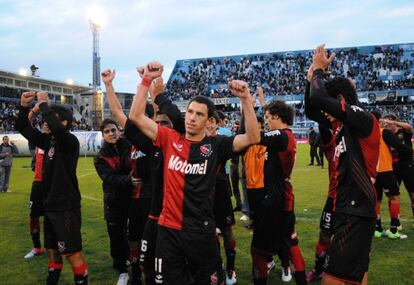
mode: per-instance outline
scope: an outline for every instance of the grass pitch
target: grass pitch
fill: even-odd
[[[0,193],[0,284],[9,285],[19,285],[44,284],[47,271],[47,259],[45,254],[27,261],[22,258],[32,246],[29,230],[28,203],[33,174],[28,166],[30,162],[29,158],[15,158],[13,166],[10,185],[11,193]],[[102,193],[101,182],[94,168],[92,158],[81,158],[78,163],[78,178],[82,195],[82,217],[83,253],[89,266],[89,283],[102,285],[116,284],[117,278],[117,272],[111,268],[112,262],[109,252],[109,243],[103,218]],[[295,196],[295,210],[297,218],[296,228],[308,271],[312,268],[314,260],[314,250],[318,235],[320,214],[326,198],[327,190],[327,171],[314,166],[307,166],[309,159],[309,145],[299,145],[296,163],[292,178]],[[390,284],[414,284],[414,231],[410,206],[406,190],[402,186],[401,193],[401,216],[404,234],[408,235],[408,239],[403,240],[373,239],[372,254],[369,271],[369,284],[385,285]],[[250,254],[251,231],[242,227],[247,223],[238,221],[241,214],[237,211],[236,216],[237,223],[234,229],[237,245],[236,265],[238,285],[250,284],[251,261]],[[73,284],[70,265],[65,260],[61,279],[59,284]],[[280,279],[280,266],[271,272],[268,284],[295,284],[293,280],[289,283],[283,283]],[[383,201],[382,208],[383,226],[389,228],[389,217],[387,203]]]

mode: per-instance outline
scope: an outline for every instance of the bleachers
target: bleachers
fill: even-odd
[[[253,90],[260,84],[264,88],[265,96],[304,94],[307,68],[310,66],[312,58],[312,50],[304,50],[302,51],[280,52],[259,54],[228,56],[222,57],[178,60],[167,84],[167,91],[170,97],[175,100],[186,100],[198,93],[214,98],[231,97],[230,93],[227,89],[227,82],[232,79],[241,79],[247,81]],[[391,45],[339,48],[331,49],[337,54],[331,68],[332,76],[341,75],[354,79],[358,91],[414,89],[414,44],[396,44]]]

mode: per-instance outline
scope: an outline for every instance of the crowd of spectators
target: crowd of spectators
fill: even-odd
[[[0,132],[5,133],[9,132],[13,132],[15,129],[15,116],[17,108],[17,106],[15,103],[6,101],[0,101]]]
[[[167,91],[172,100],[186,100],[196,94],[204,94],[213,98],[230,97],[231,95],[226,86],[228,81],[232,79],[239,79],[247,81],[253,90],[260,84],[263,88],[266,96],[303,94],[305,90],[307,68],[311,65],[312,57],[312,51],[276,53],[257,55],[226,57],[210,59],[209,58],[189,61],[181,61],[174,70],[167,85]],[[354,79],[358,91],[408,89],[414,88],[414,53],[408,54],[402,49],[394,49],[389,46],[376,47],[370,52],[361,52],[356,48],[334,50],[337,54],[330,70],[333,75],[341,75]]]

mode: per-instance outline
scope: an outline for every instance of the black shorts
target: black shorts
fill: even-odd
[[[140,242],[143,234],[145,225],[148,219],[151,203],[151,199],[145,198],[139,199],[132,199],[130,206],[129,218],[128,227],[128,239],[131,241],[135,241]]]
[[[219,255],[217,244],[215,237],[215,232],[191,232],[173,229],[159,226],[157,239],[155,265],[156,275],[156,284],[180,285],[187,284],[189,271],[194,280],[194,284],[204,285],[217,284],[218,280],[217,266],[217,262]]]
[[[81,229],[81,213],[79,208],[75,210],[60,212],[45,212],[44,225],[44,238],[45,248],[49,249],[53,249],[57,250],[60,254],[65,255],[69,255],[78,252],[82,250],[82,241],[80,229]]]
[[[333,199],[332,197],[328,197],[325,204],[321,217],[320,222],[320,229],[325,230],[331,231],[332,233],[333,217],[334,212],[333,209]]]
[[[140,258],[139,261],[143,268],[146,275],[155,275],[154,266],[156,242],[157,238],[158,226],[158,221],[154,219],[148,219],[145,227],[141,242]]]
[[[285,252],[288,249],[299,244],[295,230],[295,215],[293,211],[283,211],[266,208],[258,215],[256,215],[254,224],[252,244],[252,248],[272,255]]]
[[[399,185],[403,182],[405,187],[409,193],[414,193],[414,166],[413,164],[409,164],[403,165],[395,164],[393,165],[397,180]]]
[[[235,220],[234,213],[232,206],[229,187],[228,180],[225,181],[221,180],[217,180],[216,183],[215,191],[214,208],[214,212],[216,227],[222,230],[235,224]]]
[[[250,217],[253,221],[254,222],[256,214],[256,212],[258,216],[262,215],[260,213],[263,209],[263,201],[266,194],[266,190],[264,188],[252,189],[247,188],[247,194],[248,202],[250,210]]]
[[[30,217],[37,217],[44,216],[43,198],[42,183],[42,182],[33,181],[31,191],[30,197],[29,206]]]
[[[375,218],[354,216],[336,212],[334,228],[335,232],[331,245],[327,253],[324,266],[324,272],[336,279],[342,280],[344,282],[360,284],[359,283],[363,280],[364,274],[368,271],[369,259],[371,248],[372,239],[375,229]]]
[[[377,194],[377,200],[381,202],[383,195],[383,193],[385,193],[387,197],[395,196],[400,195],[398,182],[396,177],[394,171],[389,171],[385,172],[378,172],[376,179],[375,186]]]

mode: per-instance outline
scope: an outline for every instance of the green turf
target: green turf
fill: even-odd
[[[32,245],[28,228],[28,202],[33,172],[28,168],[29,158],[15,158],[10,184],[11,193],[0,193],[0,284],[9,285],[16,284],[45,284],[45,278],[47,270],[47,260],[45,256],[37,257],[27,262],[23,257]],[[78,164],[78,176],[81,192],[84,197],[82,201],[82,227],[84,254],[89,267],[90,284],[116,284],[117,274],[111,267],[112,262],[109,254],[107,233],[103,218],[101,183],[94,169],[92,159],[81,157]],[[295,195],[295,209],[298,220],[296,225],[301,247],[305,258],[307,271],[311,268],[313,264],[315,243],[317,239],[320,213],[326,198],[327,188],[327,171],[314,166],[306,166],[309,158],[307,145],[299,145],[297,159],[293,177],[293,183]],[[401,193],[401,211],[402,223],[404,228],[403,233],[408,235],[408,239],[402,240],[374,239],[369,274],[369,284],[414,284],[414,231],[412,223],[412,215],[406,190],[402,188]],[[251,232],[243,227],[247,222],[239,222],[240,212],[236,213],[237,224],[234,228],[235,235],[237,240],[237,253],[236,264],[238,284],[251,284],[250,279],[251,266],[250,251]],[[72,273],[70,267],[66,261],[59,284],[72,284]],[[284,284],[280,279],[280,266],[271,273],[268,284]],[[384,226],[388,227],[389,222],[386,204],[384,200],[383,207]]]

